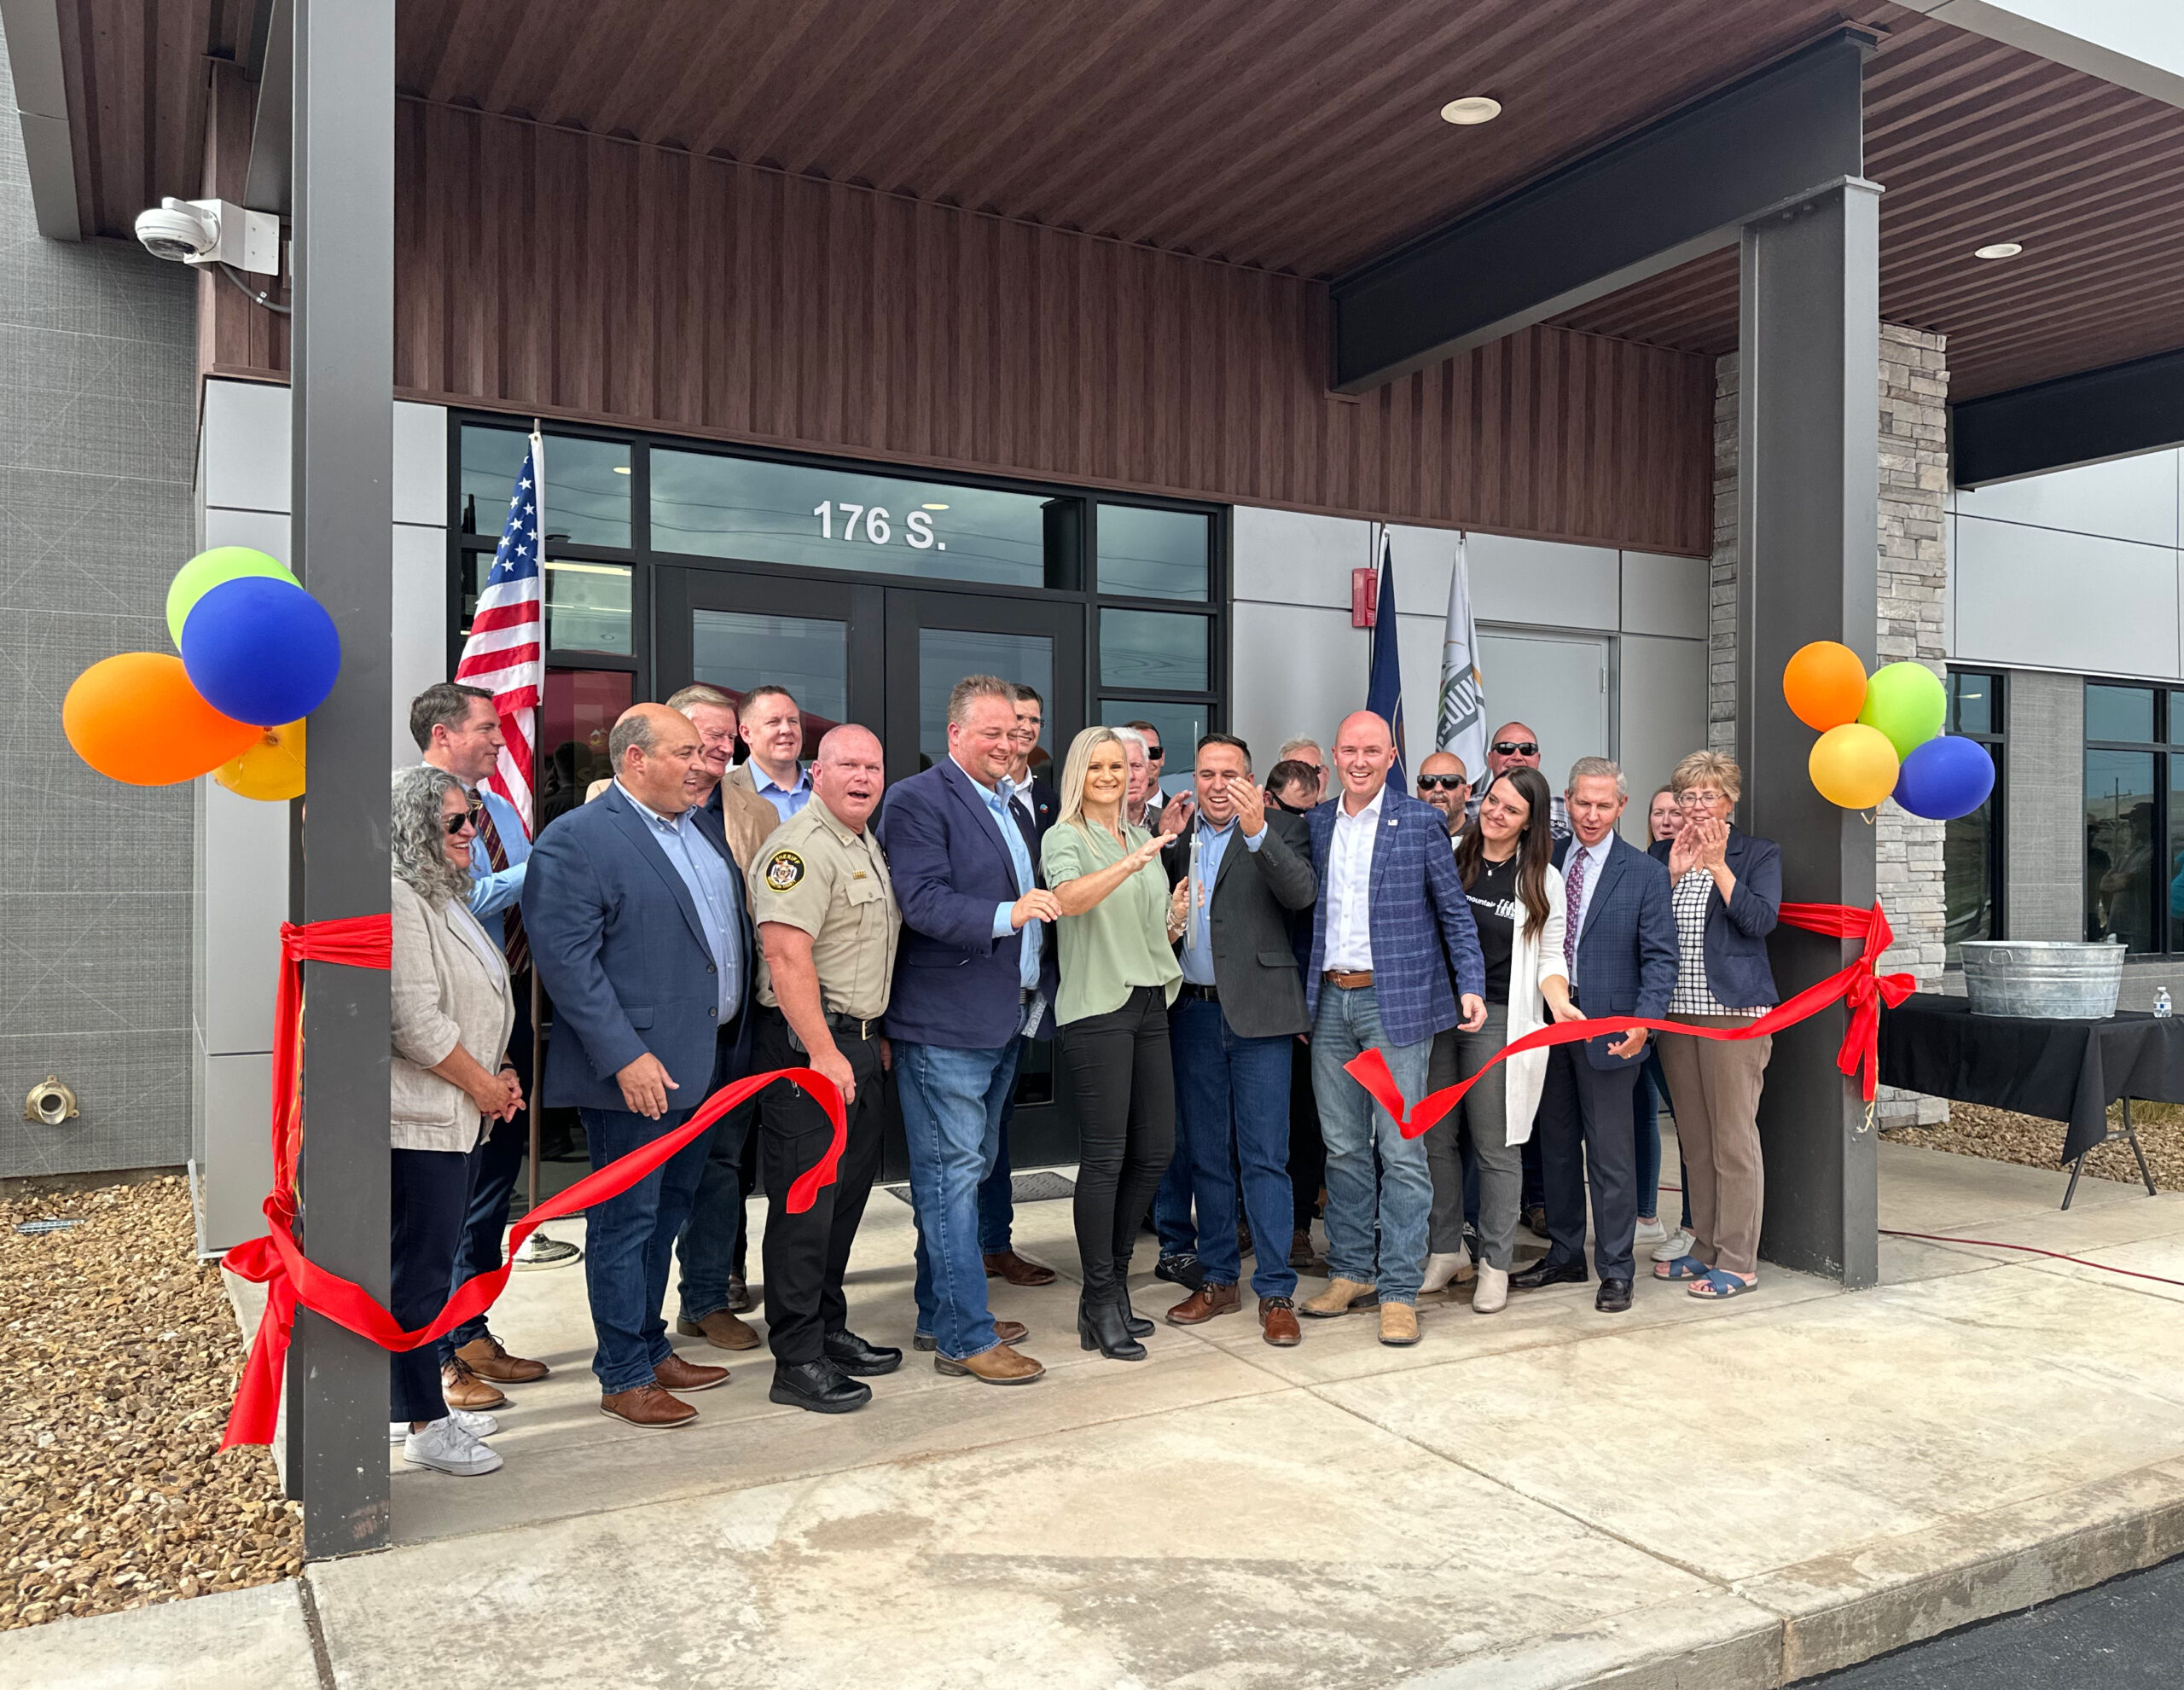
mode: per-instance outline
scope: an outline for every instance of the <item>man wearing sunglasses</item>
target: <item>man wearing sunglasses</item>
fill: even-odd
[[[1475,819],[1480,804],[1500,775],[1511,768],[1529,767],[1536,770],[1541,767],[1541,747],[1537,735],[1525,723],[1512,720],[1496,729],[1490,740],[1486,758],[1488,779],[1468,798],[1466,818]],[[1552,835],[1558,842],[1568,839],[1571,833],[1565,797],[1558,793],[1554,797],[1551,816]]]
[[[1466,824],[1471,785],[1462,759],[1446,751],[1432,752],[1420,763],[1416,778],[1417,796],[1428,804],[1443,812],[1450,837],[1459,834]]]

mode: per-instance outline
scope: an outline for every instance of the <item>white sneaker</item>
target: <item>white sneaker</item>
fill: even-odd
[[[1443,1292],[1453,1280],[1469,1280],[1471,1262],[1467,1248],[1460,1248],[1457,1252],[1430,1253],[1426,1258],[1423,1279],[1420,1288],[1420,1295]]]
[[[1695,1241],[1693,1234],[1680,1228],[1651,1251],[1651,1259],[1658,1262],[1671,1262],[1689,1254]]]
[[[403,1458],[407,1463],[461,1477],[479,1476],[494,1472],[504,1466],[503,1459],[449,1417],[430,1422],[424,1432],[409,1433],[404,1443]]]
[[[1634,1238],[1634,1245],[1642,1246],[1664,1243],[1668,1234],[1658,1217],[1639,1219]]]
[[[1508,1272],[1484,1264],[1480,1264],[1472,1304],[1473,1313],[1484,1315],[1499,1312],[1506,1307],[1508,1293]]]
[[[490,1438],[500,1430],[499,1422],[490,1414],[453,1408],[447,1417],[475,1439]],[[389,1443],[398,1443],[404,1441],[410,1432],[410,1423],[405,1420],[392,1420],[389,1424]]]

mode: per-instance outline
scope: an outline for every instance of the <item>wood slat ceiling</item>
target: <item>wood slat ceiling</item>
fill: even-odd
[[[1367,258],[1849,18],[1889,32],[1868,73],[1868,173],[1885,184],[1883,309],[1891,318],[1948,334],[1960,398],[2184,342],[2184,112],[1875,0],[402,0],[396,74],[415,97],[710,154],[1302,276],[1325,276]],[[192,193],[200,170],[206,57],[246,50],[250,0],[61,0],[86,228],[119,235],[161,193]],[[1695,351],[1722,351],[1734,341],[1734,262],[1716,257],[1570,316],[1570,326]],[[1507,107],[1497,123],[1455,130],[1437,118],[1446,99],[1489,92]],[[2000,238],[2025,241],[2023,258],[1981,264],[1970,249]]]

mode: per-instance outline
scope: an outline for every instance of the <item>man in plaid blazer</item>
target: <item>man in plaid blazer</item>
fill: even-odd
[[[1485,1022],[1484,960],[1441,812],[1387,783],[1396,755],[1387,723],[1368,711],[1345,718],[1333,752],[1341,792],[1307,816],[1318,883],[1310,966],[1305,979],[1314,1089],[1326,1142],[1330,1284],[1299,1312],[1329,1318],[1378,1304],[1383,1344],[1413,1344],[1432,1193],[1423,1138],[1409,1140],[1342,1066],[1366,1048],[1380,1048],[1408,1106],[1425,1095],[1433,1036],[1455,1025],[1474,1031]]]

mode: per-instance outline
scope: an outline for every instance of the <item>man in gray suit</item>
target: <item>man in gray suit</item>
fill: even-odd
[[[1253,1283],[1264,1340],[1283,1348],[1300,1341],[1292,1298],[1298,1281],[1281,1244],[1289,1235],[1293,1206],[1287,1171],[1292,1041],[1307,1028],[1304,992],[1287,916],[1313,904],[1316,886],[1305,826],[1296,816],[1268,812],[1244,740],[1217,732],[1198,740],[1194,775],[1196,812],[1190,827],[1163,851],[1183,934],[1179,947],[1184,981],[1169,1013],[1178,1114],[1178,1156],[1190,1157],[1203,1285],[1167,1314],[1170,1324],[1195,1326],[1240,1306],[1234,1168],[1240,1168],[1246,1213],[1256,1246]]]

